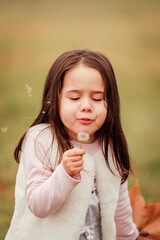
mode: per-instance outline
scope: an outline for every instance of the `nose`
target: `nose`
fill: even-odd
[[[92,112],[92,106],[89,99],[88,98],[84,98],[81,104],[80,109],[81,112]]]

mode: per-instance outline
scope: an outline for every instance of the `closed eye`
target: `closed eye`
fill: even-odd
[[[102,92],[95,92],[94,94],[93,92],[92,99],[94,101],[95,101],[99,102],[103,100],[104,100],[104,93]]]
[[[104,99],[94,98],[92,99],[95,101],[102,101]]]
[[[79,97],[73,97],[75,98],[71,97],[73,98],[69,98],[74,101],[80,99]]]

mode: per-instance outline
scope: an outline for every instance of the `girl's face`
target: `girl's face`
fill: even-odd
[[[60,117],[65,127],[65,129],[71,139],[77,141],[77,134],[80,132],[84,132],[88,133],[90,137],[87,143],[92,143],[95,139],[95,132],[101,128],[105,120],[107,115],[107,111],[106,102],[104,99],[104,83],[101,75],[98,70],[95,69],[82,64],[78,64],[73,68],[69,70],[65,74],[63,82],[63,87],[60,96]]]

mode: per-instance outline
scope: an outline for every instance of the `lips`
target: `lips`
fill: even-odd
[[[83,125],[88,125],[92,123],[94,121],[92,119],[88,118],[82,118],[78,119],[80,123],[85,124]]]

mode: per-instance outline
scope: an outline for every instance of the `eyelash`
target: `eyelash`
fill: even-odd
[[[95,101],[101,101],[103,99],[92,99]]]
[[[92,98],[93,101],[102,101],[104,99],[96,99]],[[71,100],[75,101],[81,99],[79,98],[71,98]]]
[[[71,100],[77,100],[81,98],[79,98],[71,98]]]

